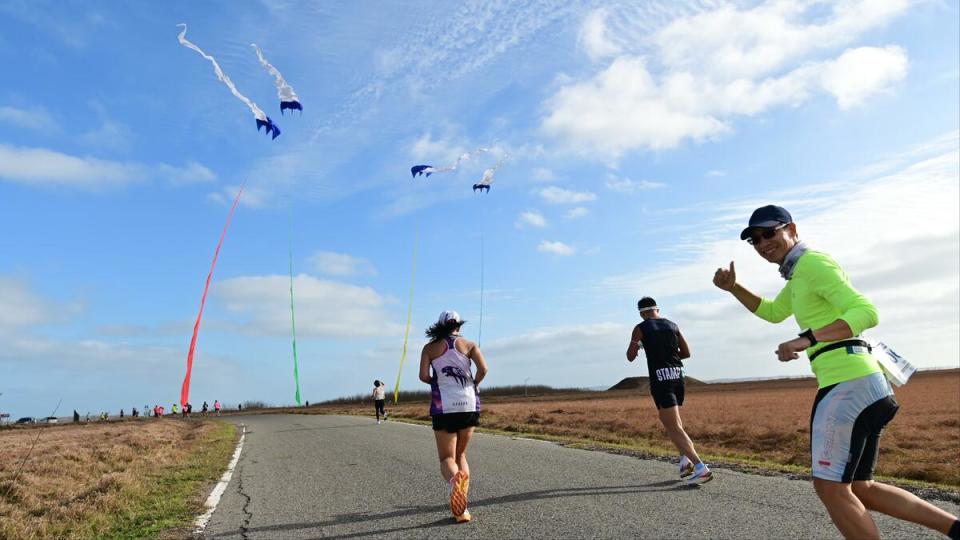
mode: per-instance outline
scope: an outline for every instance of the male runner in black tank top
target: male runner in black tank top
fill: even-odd
[[[639,349],[643,348],[647,357],[650,391],[658,410],[659,417],[673,443],[680,452],[680,478],[689,476],[688,483],[703,483],[712,479],[712,473],[697,455],[692,442],[683,429],[679,411],[684,399],[683,365],[681,360],[690,357],[689,347],[676,324],[660,316],[656,303],[651,297],[644,297],[637,303],[643,321],[634,328],[626,356],[631,363],[637,356]]]

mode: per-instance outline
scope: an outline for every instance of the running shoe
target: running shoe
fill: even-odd
[[[450,508],[454,517],[462,516],[466,511],[467,505],[467,495],[469,488],[469,475],[462,471],[458,471],[453,478],[450,495]]]
[[[459,516],[455,516],[454,520],[455,519],[457,523],[464,523],[472,521],[472,517],[469,511],[470,510],[465,510],[464,513]]]
[[[679,463],[679,474],[680,478],[685,478],[689,476],[693,473],[695,468],[693,463],[685,455],[681,455]]]
[[[696,465],[693,472],[687,480],[687,483],[691,485],[709,482],[713,478],[712,473],[709,469],[706,464],[701,463]]]

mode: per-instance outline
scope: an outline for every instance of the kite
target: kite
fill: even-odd
[[[239,190],[228,214],[226,222],[215,250],[211,266],[206,280],[201,299],[199,312],[194,327],[191,341],[188,352],[186,374],[182,386],[180,404],[185,407],[189,400],[189,393],[193,362],[196,345],[205,302],[213,274],[221,247],[244,188],[242,184]]]
[[[445,167],[435,167],[431,165],[422,164],[411,167],[411,173],[414,178],[421,174],[428,178],[431,174],[438,173],[449,172],[457,169],[461,162],[468,160],[473,156],[480,153],[489,152],[488,148],[481,147],[475,150],[461,154],[454,163]]]
[[[302,106],[297,95],[291,86],[285,80],[280,72],[272,65],[267,60],[262,53],[261,49],[255,44],[251,44],[255,51],[261,64],[271,75],[275,77],[275,83],[280,101],[280,109],[283,116],[285,109],[298,110],[302,113]]]
[[[484,170],[481,180],[472,186],[475,193],[477,190],[489,192],[492,183],[496,172],[503,164],[503,158],[494,167]]]
[[[265,132],[275,139],[280,135],[281,131],[265,113],[253,102],[238,91],[230,78],[222,70],[215,58],[207,54],[194,44],[185,38],[187,28],[187,24],[181,23],[176,26],[184,28],[178,36],[178,40],[180,44],[197,52],[204,58],[211,62],[214,68],[215,73],[219,80],[225,84],[234,96],[247,105],[255,117],[258,133],[261,128],[265,128]]]

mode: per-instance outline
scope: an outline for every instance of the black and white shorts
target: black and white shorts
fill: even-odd
[[[866,376],[822,388],[817,393],[811,417],[811,441],[812,475],[817,478],[839,482],[864,481],[872,479],[879,451],[879,440],[884,428],[894,417],[899,407],[894,397],[892,389],[882,373],[875,373]]]

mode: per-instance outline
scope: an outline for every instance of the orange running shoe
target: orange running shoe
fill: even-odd
[[[462,516],[466,512],[467,506],[467,496],[469,488],[469,475],[462,471],[458,471],[453,478],[452,487],[450,495],[450,508],[454,517]]]

